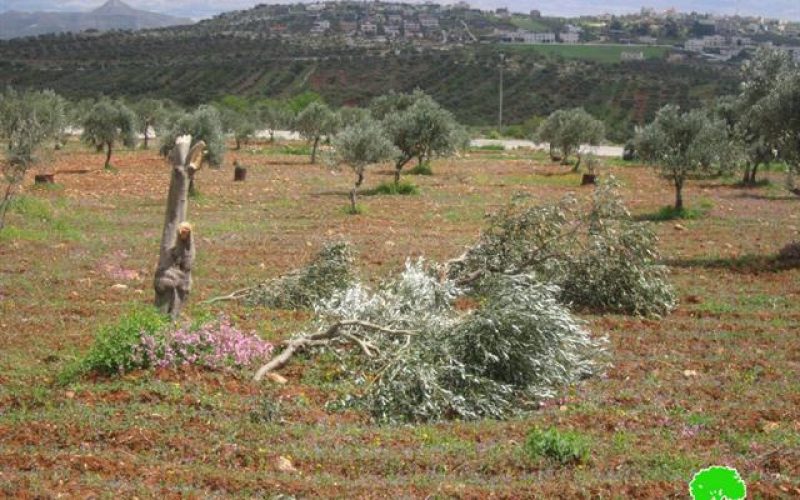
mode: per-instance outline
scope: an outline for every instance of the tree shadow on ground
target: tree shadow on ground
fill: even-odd
[[[728,258],[700,258],[678,259],[667,259],[662,262],[669,267],[686,268],[722,269],[744,274],[774,273],[793,269],[800,268],[800,257],[785,257],[778,255],[756,255],[748,254],[743,256]]]
[[[800,196],[792,194],[790,195],[776,196],[772,196],[764,194],[749,192],[743,192],[739,194],[738,193],[737,198],[771,201],[796,201],[800,202]]]

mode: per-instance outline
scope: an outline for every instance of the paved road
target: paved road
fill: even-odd
[[[548,150],[548,143],[536,143],[532,141],[511,139],[475,139],[471,141],[471,146],[478,147],[489,145],[502,145],[505,150],[512,150],[520,148],[526,148],[542,150]],[[581,147],[581,152],[593,152],[595,155],[605,157],[621,157],[624,148],[617,146],[590,146],[586,145]],[[275,131],[275,138],[282,140],[298,140],[302,138],[295,132],[280,130]],[[67,128],[66,133],[72,135],[79,135],[83,132],[81,128]],[[269,138],[269,133],[265,129],[256,133],[257,138]],[[151,130],[150,139],[155,138],[155,132]],[[140,140],[143,136],[139,134]]]
[[[532,141],[523,140],[505,139],[475,139],[471,141],[471,146],[478,147],[492,145],[501,145],[507,150],[511,150],[521,148],[528,148],[542,150],[548,150],[550,146],[546,143],[536,143]],[[623,147],[617,146],[591,146],[585,145],[581,147],[581,152],[591,152],[598,156],[607,157],[621,157],[623,152]]]

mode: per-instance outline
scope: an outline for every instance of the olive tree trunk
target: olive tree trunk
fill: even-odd
[[[676,212],[682,211],[684,206],[683,201],[682,190],[684,181],[683,178],[677,178],[674,180],[675,192],[675,205],[674,207]]]
[[[395,185],[399,184],[401,176],[401,172],[403,168],[413,157],[401,156],[403,157],[398,158],[395,164],[394,181]]]
[[[363,169],[357,171],[357,180],[354,185],[350,193],[351,209],[351,214],[357,214],[357,191],[363,181],[364,177],[363,173]]]
[[[180,136],[170,156],[172,164],[170,184],[166,207],[166,211],[158,264],[156,269],[154,282],[156,307],[162,312],[170,315],[173,319],[177,319],[185,303],[191,288],[191,270],[195,255],[192,227],[186,222],[189,183],[195,172],[201,168],[205,152],[205,143],[201,141],[191,148],[191,136]]]
[[[150,123],[149,121],[145,121],[144,134],[144,140],[143,147],[145,150],[149,149],[149,133]]]
[[[311,163],[314,164],[316,163],[316,156],[318,147],[320,140],[320,136],[316,136],[314,140],[312,150],[311,159]]]
[[[104,168],[107,170],[111,168],[111,160],[113,148],[113,143],[108,141],[107,146],[107,153]]]

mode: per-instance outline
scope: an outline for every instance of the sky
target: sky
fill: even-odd
[[[687,12],[695,11],[706,13],[754,15],[800,21],[800,0],[607,0],[601,3],[594,0],[564,0],[543,2],[527,0],[467,0],[474,7],[485,9],[500,7],[508,7],[511,11],[526,12],[536,8],[545,15],[574,16],[582,14],[623,13],[638,11],[642,6],[655,8],[661,10],[673,7],[680,11]],[[290,3],[291,0],[123,0],[133,7],[151,11],[198,19],[212,16],[227,10],[245,9],[261,3]],[[58,11],[81,11],[90,10],[103,4],[105,0],[0,0],[0,12],[8,10],[35,11],[39,10]],[[404,0],[410,3],[422,3],[417,0]],[[454,0],[441,3],[456,3]]]

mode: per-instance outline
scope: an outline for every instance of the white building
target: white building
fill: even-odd
[[[620,58],[622,62],[632,61],[642,61],[645,59],[644,52],[640,51],[624,51],[620,53]]]
[[[439,28],[439,21],[437,18],[428,16],[419,16],[419,23],[422,27],[429,28]]]
[[[373,35],[377,34],[377,25],[373,23],[363,23],[360,27],[361,32],[366,35]]]
[[[396,38],[400,36],[400,28],[397,26],[385,26],[384,28],[384,32],[387,37]]]
[[[311,34],[322,34],[330,29],[330,22],[326,20],[317,20],[311,30]]]
[[[553,33],[542,33],[520,32],[515,35],[515,39],[523,42],[529,44],[549,44],[556,43],[556,35]]]
[[[712,36],[703,36],[704,49],[721,49],[729,46],[726,37],[719,35],[714,35]]]
[[[559,33],[558,37],[562,43],[569,44],[578,44],[580,37],[579,33],[569,32],[567,33]]]
[[[705,42],[701,39],[690,39],[686,41],[684,46],[685,50],[692,52],[702,52],[705,47]]]

